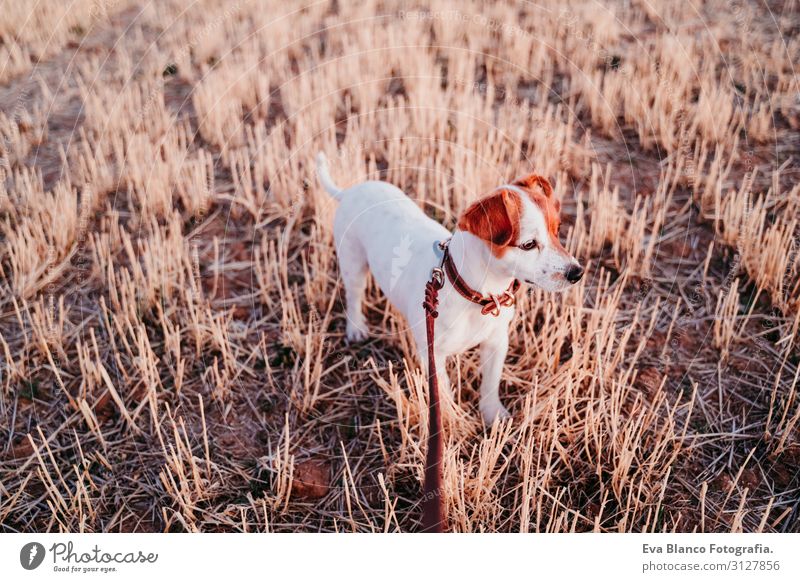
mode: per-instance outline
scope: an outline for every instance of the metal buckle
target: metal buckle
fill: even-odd
[[[431,272],[431,280],[441,288],[444,283],[444,272],[442,268],[438,267],[434,267]]]
[[[510,291],[506,290],[499,297],[499,304],[503,306],[508,307],[515,305],[515,297]]]
[[[499,317],[501,304],[498,299],[498,296],[490,295],[490,299],[494,302],[486,304],[482,310],[483,315],[490,314],[495,317]]]

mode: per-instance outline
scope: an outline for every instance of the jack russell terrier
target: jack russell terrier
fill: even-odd
[[[479,345],[482,376],[479,407],[486,424],[511,416],[499,399],[499,385],[508,347],[508,327],[515,311],[513,294],[520,280],[552,292],[561,291],[581,280],[584,270],[564,248],[558,238],[560,203],[553,195],[551,185],[544,177],[533,175],[499,187],[467,208],[453,234],[425,214],[419,206],[394,185],[381,181],[369,181],[344,189],[339,188],[330,177],[325,154],[318,153],[317,172],[322,185],[339,203],[334,222],[334,236],[346,301],[346,337],[351,343],[367,338],[367,326],[362,310],[362,301],[369,269],[384,294],[406,318],[415,339],[423,370],[427,370],[425,311],[422,302],[424,289],[437,265],[444,264],[446,276],[438,307],[437,334],[433,347],[436,361],[441,362],[437,376],[439,385],[446,389],[450,385],[444,369],[445,359]],[[402,244],[408,263],[397,269],[397,244]],[[449,259],[444,262],[437,252],[449,238],[444,254]]]

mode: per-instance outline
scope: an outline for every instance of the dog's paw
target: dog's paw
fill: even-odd
[[[368,338],[368,333],[364,325],[357,325],[351,322],[348,322],[346,332],[346,338],[349,343],[356,343],[364,341]]]
[[[495,420],[503,421],[511,417],[510,413],[503,405],[498,402],[494,403],[480,403],[480,410],[485,423],[487,426],[491,426]]]

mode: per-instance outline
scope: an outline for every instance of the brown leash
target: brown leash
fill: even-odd
[[[438,313],[438,292],[444,285],[443,271],[439,268],[433,270],[431,278],[426,284],[423,306],[426,313],[426,322],[429,398],[429,430],[422,503],[422,532],[439,533],[445,531],[444,506],[442,495],[442,480],[441,465],[442,453],[441,418],[434,348],[434,323]]]
[[[469,287],[457,272],[448,248],[449,240],[438,243],[443,255],[441,266],[432,269],[431,278],[426,284],[423,305],[426,314],[425,318],[427,342],[429,399],[429,428],[422,503],[422,531],[429,533],[443,533],[447,527],[444,511],[441,464],[442,465],[441,415],[434,349],[434,334],[435,320],[438,316],[438,293],[444,286],[445,274],[457,291],[466,299],[481,306],[483,314],[499,315],[501,306],[512,306],[515,302],[515,293],[521,284],[515,279],[502,294],[486,296]]]

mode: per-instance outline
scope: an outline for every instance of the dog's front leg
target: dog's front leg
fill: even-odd
[[[508,349],[508,335],[504,333],[482,343],[480,349],[482,379],[480,389],[480,400],[479,407],[486,425],[491,425],[495,419],[504,419],[510,417],[510,413],[501,403],[499,397],[499,386],[503,368]]]

